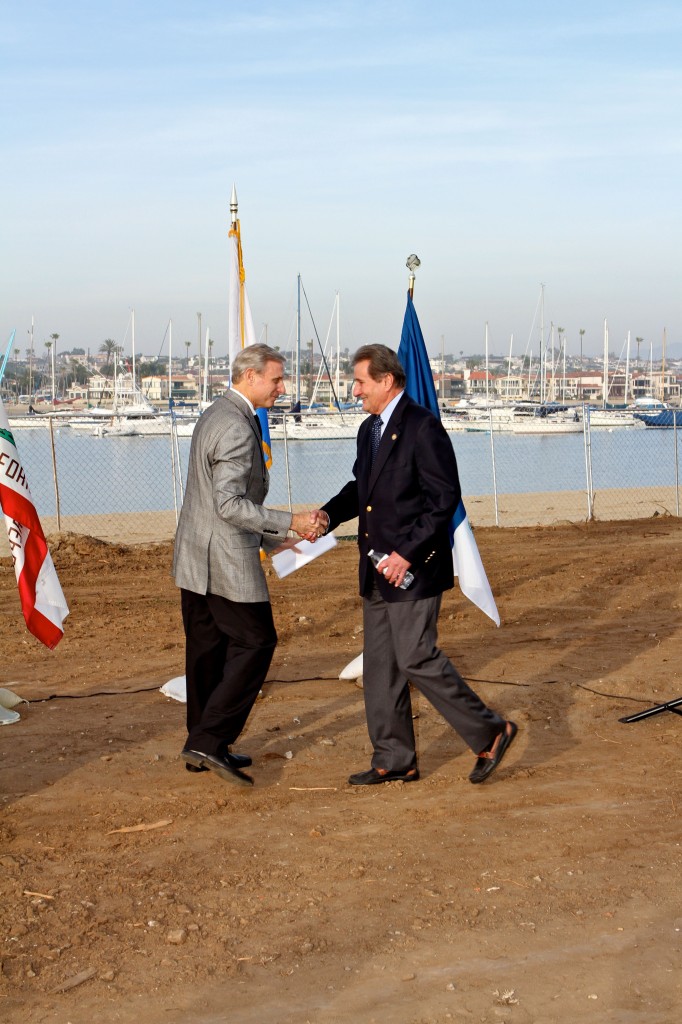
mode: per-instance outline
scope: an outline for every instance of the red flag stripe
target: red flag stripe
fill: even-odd
[[[37,580],[44,562],[49,553],[41,524],[34,506],[31,501],[8,486],[0,484],[0,501],[4,513],[29,531],[23,544],[24,564],[17,581],[22,611],[27,627],[32,634],[50,649],[54,649],[62,638],[63,631],[35,607]]]

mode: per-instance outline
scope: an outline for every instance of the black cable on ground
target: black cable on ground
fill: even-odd
[[[87,699],[102,696],[122,696],[155,691],[160,691],[161,687],[155,684],[154,685],[131,690],[109,691],[98,691],[86,694],[52,694],[46,697],[29,699],[23,699],[29,704],[46,702],[57,699]],[[494,685],[529,688],[533,685],[548,685],[557,684],[559,680],[543,680],[536,684],[499,680],[486,679],[474,677],[462,677],[468,682],[483,683]],[[639,698],[626,695],[606,693],[589,687],[579,683],[572,683],[577,687],[599,696],[616,700],[627,700],[638,703],[650,703],[652,698]],[[318,677],[299,679],[272,679],[266,680],[266,684],[293,684],[305,682],[338,682],[338,677]]]

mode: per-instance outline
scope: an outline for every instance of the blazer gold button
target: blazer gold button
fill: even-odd
[[[367,534],[369,533],[365,533],[365,537],[368,538],[369,535]]]
[[[398,435],[397,434],[393,434],[391,439],[394,441],[396,440]]]
[[[367,512],[371,512],[372,510],[372,506],[370,505],[368,505],[366,509]]]

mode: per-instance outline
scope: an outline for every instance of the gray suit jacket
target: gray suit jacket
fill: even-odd
[[[177,586],[201,594],[211,593],[242,603],[269,600],[268,589],[260,558],[260,547],[271,551],[286,537],[291,521],[291,513],[264,508],[263,503],[268,492],[269,476],[263,460],[261,444],[255,420],[243,399],[229,392],[218,398],[200,418],[193,433],[187,483],[175,541],[173,572]]]

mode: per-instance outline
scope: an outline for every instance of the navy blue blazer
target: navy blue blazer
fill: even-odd
[[[360,595],[368,595],[375,577],[383,598],[389,601],[408,601],[435,596],[455,586],[449,527],[461,495],[456,459],[450,439],[439,419],[404,393],[384,430],[374,465],[370,468],[370,437],[372,418],[368,417],[359,428],[353,478],[322,508],[330,517],[330,531],[340,523],[359,517],[358,537]],[[388,584],[374,567],[367,556],[370,549],[390,553],[394,550],[410,562],[416,580],[406,591]]]

